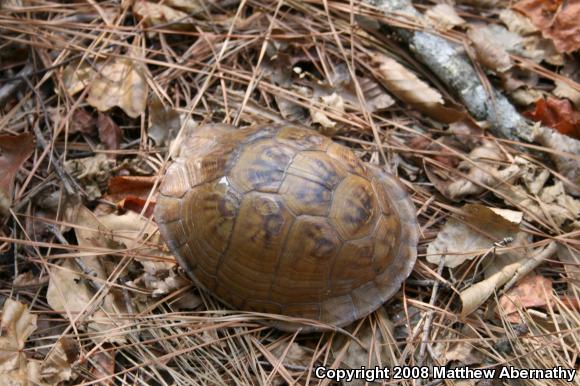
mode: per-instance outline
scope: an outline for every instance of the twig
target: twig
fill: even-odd
[[[57,173],[61,180],[63,181],[64,187],[68,194],[72,196],[79,193],[86,195],[86,194],[82,188],[75,179],[70,176],[65,170],[61,162],[53,147],[49,146],[37,122],[37,123],[32,126],[39,146],[45,151],[48,147],[51,154],[52,162]],[[36,96],[37,97],[43,113],[46,124],[49,125],[50,120],[49,120],[47,111],[43,101],[35,87],[28,78],[24,78],[25,83]]]
[[[537,252],[533,255],[523,264],[518,268],[514,275],[505,285],[502,292],[506,292],[522,278],[529,273],[538,266],[546,259],[555,253],[557,249],[557,244],[553,240],[546,248],[541,251]]]
[[[421,345],[420,347],[418,361],[417,360],[418,367],[422,365],[424,360],[425,352],[429,340],[430,330],[434,314],[433,306],[434,306],[437,296],[439,285],[439,281],[435,281],[433,287],[431,296],[429,304],[430,306],[427,316],[426,320],[423,326],[423,331]],[[441,276],[444,267],[445,259],[445,255],[442,255],[437,271],[438,276]]]
[[[55,170],[59,177],[62,181],[65,189],[69,195],[73,195],[80,192],[83,192],[83,190],[77,182],[66,172],[57,155],[52,147],[49,151],[52,153],[52,158],[51,162],[53,163]],[[35,124],[33,127],[34,132],[38,143],[43,150],[47,149],[49,146],[45,138],[40,129],[38,124]]]
[[[446,282],[435,279],[423,279],[425,280],[417,279],[407,279],[406,282],[409,285],[413,285],[423,287],[432,287],[437,284],[438,286],[443,287],[450,288],[451,284]]]
[[[4,105],[7,100],[25,83],[26,79],[32,75],[33,71],[32,65],[29,63],[24,67],[22,68],[14,78],[10,80],[4,85],[0,89],[0,105]]]

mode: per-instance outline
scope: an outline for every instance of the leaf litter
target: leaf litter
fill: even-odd
[[[578,109],[577,6],[575,2],[522,0],[508,6],[495,0],[468,0],[426,6],[416,1],[412,18],[380,13],[392,0],[364,3],[172,1],[128,1],[123,9],[111,3],[69,4],[64,9],[34,2],[35,12],[25,11],[32,1],[1,2],[0,137],[2,176],[1,276],[3,313],[0,346],[0,376],[17,384],[190,384],[193,378],[208,384],[292,384],[325,383],[314,376],[314,367],[345,368],[404,365],[501,366],[508,362],[523,368],[576,367],[579,319],[579,178]],[[161,239],[152,212],[161,175],[191,127],[208,122],[247,125],[285,121],[309,126],[352,148],[362,160],[399,174],[414,197],[422,232],[418,262],[410,279],[393,299],[368,317],[341,331],[305,335],[282,333],[258,323],[267,316],[229,310],[185,277]],[[489,112],[506,113],[504,94],[530,119],[518,135],[504,135],[493,115],[475,113],[458,87],[464,75],[479,83]],[[435,35],[454,47],[452,52],[436,49],[446,69],[456,70],[452,55],[460,55],[474,70],[467,75],[460,70],[450,82],[421,49],[407,40],[413,30]],[[81,189],[65,189],[68,180],[77,182]],[[508,113],[512,126],[523,122]]]

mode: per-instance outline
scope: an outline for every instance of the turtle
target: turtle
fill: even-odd
[[[162,237],[180,265],[196,285],[209,292],[228,307],[238,310],[288,316],[292,318],[274,318],[269,323],[283,331],[318,331],[326,326],[343,327],[373,312],[395,294],[412,271],[417,256],[418,228],[415,208],[409,195],[397,177],[359,159],[352,150],[311,129],[285,123],[236,128],[222,124],[201,124],[182,141],[179,155],[168,168],[160,186],[154,213]],[[299,323],[300,318],[322,322],[306,325]]]

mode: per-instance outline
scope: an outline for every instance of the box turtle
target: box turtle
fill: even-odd
[[[196,284],[216,295],[219,300],[235,309],[278,314],[321,321],[339,327],[346,325],[374,311],[395,293],[411,272],[416,259],[418,232],[415,209],[408,195],[394,176],[362,163],[351,150],[311,130],[286,124],[236,129],[223,125],[208,125],[198,128],[182,142],[180,155],[168,169],[160,188],[155,214],[161,234],[179,263]],[[277,328],[293,332],[301,326],[284,320],[274,323]],[[303,331],[320,329],[310,324]]]

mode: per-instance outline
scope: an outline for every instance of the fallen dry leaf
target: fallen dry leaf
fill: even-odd
[[[395,100],[389,95],[381,85],[372,79],[367,77],[357,77],[356,82],[352,77],[347,65],[339,64],[334,69],[329,80],[321,84],[319,81],[312,81],[306,82],[300,93],[312,99],[321,101],[322,104],[327,105],[336,109],[341,113],[345,111],[360,111],[361,108],[371,113],[380,110],[385,109],[395,104]],[[330,128],[334,128],[333,122],[326,117],[322,117],[319,113],[316,118],[324,121]],[[357,82],[363,97],[362,100],[358,98],[357,87]],[[312,90],[311,95],[303,89]],[[316,112],[312,107],[310,110],[311,114]]]
[[[505,285],[504,289],[509,290],[514,284],[518,282],[542,262],[556,251],[556,244],[552,242],[546,248],[540,247],[532,253],[527,252],[530,239],[526,234],[520,231],[509,246],[511,249],[496,252],[495,255],[491,256],[491,261],[486,264],[484,270],[485,279],[474,284],[461,292],[460,297],[462,304],[462,309],[461,313],[462,317],[467,316],[481,306],[496,291],[500,288]]]
[[[556,130],[561,133],[580,140],[580,113],[574,110],[570,102],[565,99],[558,99],[549,97],[548,99],[541,99],[537,101],[533,110],[525,113],[526,116]]]
[[[0,169],[2,173],[0,177],[0,213],[6,213],[11,205],[15,177],[24,163],[30,156],[34,150],[34,137],[30,134],[23,134],[19,135],[0,135]]]
[[[533,104],[539,99],[543,98],[544,94],[542,91],[535,89],[519,88],[509,94],[509,98],[512,103],[517,106],[523,107],[527,107]]]
[[[132,196],[128,196],[117,202],[117,208],[122,210],[126,210],[141,214],[147,218],[152,218],[154,213],[155,205],[155,201],[150,201],[148,205],[146,200],[138,197]]]
[[[531,22],[528,18],[517,12],[515,12],[510,9],[505,9],[500,12],[499,17],[502,22],[507,26],[509,30],[522,36],[524,36],[536,33],[538,30]]]
[[[500,297],[499,302],[501,311],[508,321],[512,323],[522,323],[521,317],[517,311],[523,308],[540,307],[544,307],[548,304],[552,291],[552,283],[549,279],[537,274],[529,274],[520,281],[517,286],[511,289],[505,294]]]
[[[452,123],[449,126],[449,131],[456,140],[461,143],[464,147],[470,151],[477,147],[481,146],[483,142],[483,138],[485,131],[479,123],[468,117],[468,118],[463,120]]]
[[[298,67],[293,69],[293,61],[291,55],[284,51],[290,50],[291,46],[279,45],[275,41],[268,45],[269,59],[262,64],[265,76],[269,78],[273,83],[285,89],[292,89],[294,84],[293,75],[302,70]],[[274,92],[274,99],[282,117],[290,121],[299,121],[305,119],[307,113],[305,108],[286,96]],[[307,88],[298,88],[298,92],[302,94],[309,94]],[[312,92],[307,96],[312,98]]]
[[[132,211],[138,213],[142,212],[148,199],[155,182],[156,177],[142,176],[114,176],[109,181],[108,194],[103,198],[117,204],[117,208]],[[144,217],[151,218],[155,205],[156,195],[153,195],[144,213]]]
[[[136,196],[143,199],[148,198],[156,180],[156,177],[146,176],[114,176],[109,180],[108,189],[108,197],[114,201],[117,201],[128,196]]]
[[[113,345],[104,344],[107,350],[100,350],[93,355],[92,356],[93,362],[98,365],[92,367],[91,372],[95,379],[99,380],[99,384],[105,386],[112,385],[113,383],[115,371],[115,357],[117,350]],[[101,378],[106,378],[103,380],[99,379]]]
[[[461,25],[465,24],[465,20],[463,19],[456,13],[455,8],[448,4],[444,3],[440,3],[428,9],[425,14],[427,18],[432,24],[434,27],[445,30],[448,30]]]
[[[556,131],[546,127],[540,126],[538,129],[539,132],[536,138],[539,143],[556,151],[548,153],[550,157],[556,165],[559,173],[563,175],[567,180],[565,186],[566,191],[576,196],[580,196],[580,161],[570,156],[580,154],[580,140],[576,140],[568,136],[563,135]]]
[[[66,68],[63,75],[65,87],[72,96],[88,86],[86,102],[103,113],[116,106],[120,108],[129,116],[133,118],[137,117],[145,111],[148,94],[148,88],[142,66],[138,61],[140,54],[140,49],[135,47],[132,51],[134,58],[128,56],[107,61],[97,62],[90,66],[86,64],[70,66]]]
[[[520,208],[525,209],[524,218],[530,220],[534,220],[528,212],[541,219],[546,223],[561,226],[567,222],[572,222],[576,220],[580,214],[580,200],[574,198],[567,194],[561,181],[559,181],[552,185],[544,188],[540,193],[538,199],[541,203],[537,201],[522,187],[518,185],[503,185],[498,187],[498,191],[502,193],[504,199],[508,205],[515,205]]]
[[[519,230],[518,221],[514,222],[513,218],[521,220],[521,213],[512,211],[502,211],[498,213],[495,209],[476,204],[467,204],[462,209],[462,221],[452,217],[448,219],[443,228],[432,242],[427,246],[427,261],[433,264],[438,264],[445,255],[444,265],[451,268],[457,267],[464,262],[484,253],[494,247],[494,244],[506,238],[513,238]]]
[[[355,369],[380,367],[380,368],[392,366],[396,363],[393,349],[395,342],[393,338],[393,331],[394,327],[385,309],[381,307],[374,313],[377,321],[374,329],[368,317],[363,323],[355,335],[358,340],[362,343],[362,346],[353,340],[345,338],[345,336],[338,336],[333,339],[332,344],[334,355],[336,359],[334,363],[338,368],[346,368]],[[365,381],[361,379],[354,379],[349,385],[365,386]]]
[[[70,128],[69,133],[74,133],[78,132],[89,135],[93,133],[95,128],[96,123],[94,117],[85,109],[78,108],[74,112],[70,124]]]
[[[580,293],[580,254],[567,245],[562,244],[558,244],[558,256],[559,260],[563,263],[564,269],[566,273],[568,286],[568,294],[573,297]]]
[[[555,80],[556,88],[552,91],[554,95],[560,98],[564,98],[569,100],[573,104],[576,109],[580,109],[580,91],[570,86],[569,83],[561,80]]]
[[[387,108],[395,104],[395,100],[376,82],[372,79],[363,77],[358,79],[358,81],[361,91],[364,96],[364,108],[370,113]],[[359,108],[359,100],[356,91],[354,81],[353,82],[349,76],[349,81],[341,86],[338,92],[344,100],[347,107],[357,109]]]
[[[325,95],[318,98],[318,103],[322,105],[322,109],[318,106],[312,106],[310,109],[311,118],[313,123],[321,124],[324,133],[331,136],[336,133],[336,127],[337,123],[329,118],[325,110],[330,110],[331,113],[341,115],[344,113],[344,101],[342,97],[336,93],[332,93],[331,95]]]
[[[562,66],[564,63],[564,54],[558,52],[552,40],[543,38],[540,34],[534,34],[524,38],[523,43],[523,48],[515,53],[522,56],[530,59],[538,63],[544,61],[555,66]]]
[[[72,65],[65,67],[62,73],[63,83],[66,90],[71,96],[85,89],[95,77],[96,73],[94,68],[85,63]],[[59,90],[57,89],[54,91],[58,94]]]
[[[171,7],[169,1],[165,1],[164,4],[140,0],[138,0],[133,5],[133,12],[146,26],[155,26],[162,25],[167,28],[177,29],[181,29],[189,27],[193,25],[193,20],[188,13],[182,11]]]
[[[508,53],[496,37],[496,33],[486,26],[473,26],[468,30],[467,35],[475,49],[476,54],[479,61],[485,67],[498,73],[502,73],[510,69],[513,65]]]
[[[433,351],[440,365],[446,365],[450,362],[455,361],[459,362],[463,365],[470,365],[483,363],[485,357],[481,352],[477,350],[475,346],[477,343],[476,339],[479,338],[467,324],[461,329],[461,333],[457,333],[456,331],[450,331],[444,335],[444,339],[440,342],[435,343]]]
[[[552,40],[543,38],[539,31],[527,17],[518,12],[508,9],[500,12],[499,16],[501,20],[507,27],[512,34],[502,33],[500,25],[491,24],[487,26],[498,34],[493,38],[511,53],[528,58],[538,63],[544,60],[549,63],[555,65],[562,65],[564,58],[556,49]]]
[[[447,167],[440,163],[437,164],[425,158],[424,162],[426,175],[440,193],[452,200],[458,200],[468,195],[479,194],[485,191],[487,187],[494,187],[498,184],[504,184],[509,182],[520,172],[520,167],[515,163],[509,165],[501,169],[505,162],[505,156],[497,146],[493,143],[486,141],[480,146],[473,149],[467,157],[469,159],[461,161],[457,167]]]
[[[26,305],[17,301],[11,299],[7,299],[4,304],[0,326],[2,333],[0,337],[0,379],[3,379],[3,384],[28,386],[27,356],[23,350],[25,343],[30,336],[37,328],[37,316],[30,313]]]
[[[28,366],[29,378],[35,386],[42,386],[57,385],[62,382],[70,380],[73,375],[71,364],[64,347],[62,338],[52,347],[50,352],[43,361],[33,360],[29,361]]]
[[[529,17],[532,22],[537,28],[541,30],[544,37],[552,39],[558,51],[567,53],[578,50],[580,47],[580,21],[580,2],[575,1],[553,0],[522,0],[513,5],[513,9],[522,13]]]
[[[208,3],[204,0],[164,0],[164,4],[184,11],[191,15],[195,14],[207,9]]]
[[[464,118],[465,114],[457,109],[452,108],[445,106],[445,102],[442,95],[436,90],[420,79],[413,73],[395,60],[385,55],[379,54],[372,55],[373,62],[377,65],[379,75],[379,79],[390,92],[406,103],[416,108],[420,111],[435,119],[444,123],[451,123]]]
[[[12,284],[15,291],[26,288],[28,289],[33,288],[38,288],[43,286],[47,284],[49,279],[47,275],[41,276],[35,274],[31,271],[26,272],[18,274],[14,279]]]
[[[308,367],[310,364],[310,353],[308,349],[301,345],[293,341],[290,345],[284,344],[280,344],[275,347],[271,349],[271,353],[283,363],[283,364],[288,365]]]
[[[101,232],[101,237],[108,239],[113,243],[120,247],[130,248],[134,254],[135,259],[139,261],[144,267],[145,271],[152,276],[151,280],[155,281],[159,281],[158,273],[162,271],[166,272],[176,265],[173,257],[165,253],[160,247],[164,244],[154,222],[142,216],[135,212],[129,211],[121,215],[113,213],[98,217],[98,221],[106,230],[106,232]],[[169,292],[174,289],[181,287],[186,284],[177,277],[170,277],[170,281],[160,285]],[[164,275],[162,281],[167,277]],[[152,289],[153,284],[149,285]]]
[[[122,139],[122,132],[119,126],[113,121],[109,115],[99,112],[97,122],[99,137],[102,143],[105,145],[106,149],[113,150],[119,149]]]
[[[145,111],[148,92],[148,87],[144,75],[137,62],[129,57],[124,57],[104,64],[100,67],[100,71],[89,86],[89,91],[86,101],[101,112],[107,111],[113,107],[118,106],[129,116],[134,118],[140,115]]]
[[[73,224],[77,224],[74,229],[81,254],[75,261],[65,260],[61,266],[56,266],[51,269],[51,275],[47,295],[48,304],[56,311],[62,312],[64,316],[75,315],[84,310],[84,313],[79,321],[87,322],[87,329],[92,332],[98,332],[113,328],[118,328],[127,322],[114,319],[119,315],[126,312],[126,304],[117,287],[109,287],[101,300],[94,299],[96,291],[107,280],[116,267],[116,260],[100,253],[91,255],[91,251],[113,250],[135,248],[135,257],[145,256],[146,260],[161,254],[158,248],[160,242],[157,238],[154,243],[143,245],[152,233],[157,237],[156,227],[151,221],[147,227],[147,220],[132,212],[119,216],[112,214],[99,217],[82,205],[77,211]],[[124,341],[124,332],[119,329],[119,334],[113,337],[91,336],[98,341],[105,340],[119,342]],[[174,265],[169,263],[151,261],[150,265]]]
[[[115,161],[110,158],[104,153],[99,153],[92,157],[87,157],[65,161],[64,166],[67,172],[81,182],[83,188],[87,194],[89,200],[94,200],[101,197],[106,189],[107,183],[110,178]]]
[[[351,110],[358,111],[362,108],[369,112],[374,112],[378,110],[385,109],[395,104],[395,100],[389,95],[381,85],[374,80],[368,77],[357,77],[355,82],[348,68],[345,64],[340,64],[335,66],[328,84],[327,83],[321,84],[318,82],[312,82],[307,86],[313,89],[313,95],[317,97],[327,96],[336,93],[344,100],[344,105],[346,110],[353,109]],[[365,105],[361,106],[361,101],[357,95],[357,82],[364,99],[363,104]]]
[[[105,227],[106,231],[103,231],[101,237],[105,235],[111,238],[112,242],[123,245],[127,248],[133,248],[146,242],[150,242],[155,245],[161,244],[157,230],[156,224],[152,221],[145,218],[134,212],[127,212],[120,215],[113,213],[98,217],[98,222]]]
[[[154,94],[150,99],[148,107],[149,117],[149,126],[147,131],[149,136],[154,140],[157,145],[161,146],[165,146],[174,138],[181,126],[181,119],[179,113],[170,106],[165,104]]]
[[[70,323],[75,321],[80,329],[84,325],[95,342],[110,342],[123,343],[125,340],[123,331],[118,328],[127,322],[116,317],[127,312],[122,301],[117,300],[111,291],[101,301],[95,298],[95,291],[89,283],[89,279],[83,276],[89,276],[94,272],[98,278],[97,270],[92,270],[83,274],[77,266],[69,259],[65,259],[61,266],[51,266],[50,280],[46,296],[48,303],[53,310],[60,313],[67,318],[71,317]],[[116,330],[118,334],[107,334],[103,332]],[[97,334],[101,331],[105,334]]]

